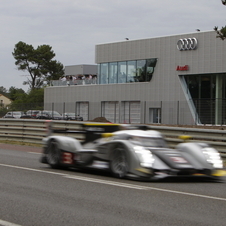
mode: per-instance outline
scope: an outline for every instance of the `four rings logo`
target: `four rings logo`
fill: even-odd
[[[184,39],[179,39],[177,43],[177,49],[181,51],[188,50],[195,50],[197,48],[198,42],[196,38],[182,38]]]

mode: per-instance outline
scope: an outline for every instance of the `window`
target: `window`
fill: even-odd
[[[187,86],[188,91],[189,91],[192,98],[192,99],[196,99],[200,98],[202,99],[215,98],[216,94],[216,81],[218,77],[219,79],[221,75],[209,74],[205,74],[207,75],[188,75],[184,76]],[[222,81],[219,83],[222,84]],[[220,87],[221,89],[223,88],[221,87]]]
[[[109,83],[117,83],[118,79],[118,78],[117,74],[118,76],[117,66],[117,62],[112,62],[114,63],[109,63]]]
[[[149,122],[152,123],[161,123],[161,109],[159,108],[150,108],[149,111]]]
[[[145,68],[146,64],[146,60],[141,60],[137,61],[137,67],[136,71],[137,69],[136,77],[136,81],[139,82],[145,82],[146,80],[146,66]]]
[[[128,61],[116,62],[102,63],[98,65],[98,70],[99,82],[100,84],[117,83],[141,82],[149,82],[152,78],[157,61],[157,58],[153,58],[149,59]]]
[[[127,79],[127,69],[126,62],[118,62],[118,83],[126,83]]]
[[[107,84],[108,82],[108,63],[102,63],[104,64],[100,64],[100,73],[99,80],[100,78],[99,83],[102,84]]]
[[[154,59],[148,59],[147,61],[146,68],[147,66],[146,71],[146,81],[150,81],[152,78],[153,72],[154,74],[154,69],[156,65],[157,61],[157,58],[152,58]]]
[[[127,82],[133,82],[135,81],[136,71],[136,61],[128,61],[127,66]]]

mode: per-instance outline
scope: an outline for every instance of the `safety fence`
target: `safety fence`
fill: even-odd
[[[215,99],[206,98],[198,99],[191,99],[187,101],[157,101],[153,100],[143,101],[135,100],[121,101],[116,99],[109,101],[81,101],[76,99],[73,103],[68,101],[37,103],[13,103],[8,107],[0,106],[0,117],[2,117],[9,111],[21,111],[25,113],[29,110],[43,110],[56,111],[61,114],[68,113],[73,113],[81,116],[85,120],[92,120],[97,117],[104,117],[109,121],[113,123],[141,123],[148,124],[157,123],[161,124],[182,125],[226,125],[226,99],[215,98]]]
[[[42,144],[42,139],[47,136],[49,121],[45,120],[21,119],[8,119],[0,118],[0,140],[13,141],[25,142],[37,144]],[[226,131],[218,129],[204,129],[190,128],[178,127],[156,126],[150,125],[151,129],[157,130],[163,134],[170,147],[174,148],[178,143],[183,142],[179,137],[181,135],[186,135],[191,137],[190,141],[200,142],[204,142],[209,144],[217,149],[221,154],[223,158],[226,158]],[[69,121],[59,121],[55,120],[57,121],[52,121],[53,128],[65,130],[65,129],[72,130],[83,130],[83,123],[87,122]],[[80,133],[69,133],[64,135],[76,138],[82,141],[84,138],[84,134]]]

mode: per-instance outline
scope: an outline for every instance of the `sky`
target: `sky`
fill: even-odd
[[[222,5],[221,0],[6,0],[0,0],[0,35],[1,39],[0,46],[0,85],[8,89],[12,86],[16,88],[21,88],[27,92],[28,86],[23,84],[28,74],[26,71],[18,71],[12,53],[16,44],[20,41],[24,42],[36,48],[40,45],[50,45],[56,55],[54,59],[60,62],[65,66],[83,64],[95,64],[95,45],[106,43],[126,41],[125,38],[132,40],[183,34],[196,32],[196,28],[202,31],[211,31],[216,25],[220,28],[226,25],[226,6]]]

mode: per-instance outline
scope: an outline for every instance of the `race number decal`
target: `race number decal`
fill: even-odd
[[[185,163],[189,163],[182,157],[174,156],[169,158],[174,162],[182,164]]]
[[[62,161],[64,164],[73,164],[73,154],[68,152],[63,152],[63,156]]]

